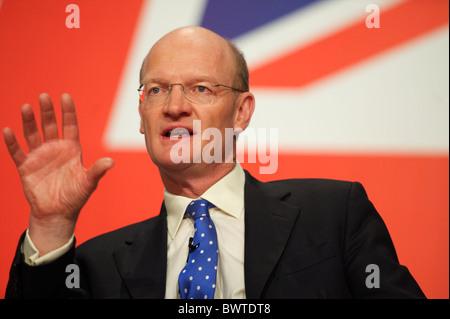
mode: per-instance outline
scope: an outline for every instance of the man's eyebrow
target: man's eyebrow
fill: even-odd
[[[212,78],[208,77],[196,77],[198,78],[194,78],[187,81],[189,83],[198,83],[207,82],[215,84],[215,82]]]
[[[144,78],[141,82],[141,84],[153,83],[168,84],[169,84],[169,81],[165,80],[161,78]]]
[[[190,79],[186,80],[188,81],[182,81],[185,83],[196,83],[207,82],[215,84],[217,84],[215,80],[214,80],[210,77],[205,77],[207,76],[203,77],[197,77]],[[141,84],[155,83],[164,84],[170,84],[171,82],[167,80],[160,78],[144,78],[141,82]]]

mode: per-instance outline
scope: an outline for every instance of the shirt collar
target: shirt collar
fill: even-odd
[[[218,181],[207,190],[200,197],[208,201],[213,204],[219,209],[225,213],[230,215],[235,218],[240,218],[244,208],[244,196],[245,174],[240,164],[236,163],[235,167],[228,174]],[[172,194],[165,189],[164,192],[164,200],[167,213],[167,218],[168,230],[171,237],[174,238],[184,217],[184,213],[188,204],[194,199]]]

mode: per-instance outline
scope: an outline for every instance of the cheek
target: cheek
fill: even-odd
[[[208,114],[199,118],[203,118],[202,123],[203,124],[204,121],[207,126],[204,127],[213,127],[217,128],[224,133],[225,128],[233,128],[235,118],[234,105],[224,105],[221,107],[215,108],[215,110]]]
[[[140,133],[144,135],[146,146],[149,153],[153,153],[158,144],[159,132],[156,124],[159,123],[155,119],[155,114],[151,114],[151,113],[147,111],[143,112],[141,118]]]
[[[158,123],[157,117],[157,113],[150,110],[146,110],[148,111],[141,111],[140,113],[141,127],[141,133],[148,133],[152,131],[156,126],[155,124]]]

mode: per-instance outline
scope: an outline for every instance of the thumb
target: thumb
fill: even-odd
[[[114,166],[114,160],[110,158],[102,158],[98,160],[87,170],[88,177],[96,186],[98,182],[103,176],[104,176],[106,172]]]

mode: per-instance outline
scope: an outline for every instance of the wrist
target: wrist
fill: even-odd
[[[29,223],[28,234],[34,245],[39,252],[39,256],[41,257],[65,245],[73,237],[76,222],[62,218],[58,218],[43,220],[35,218],[31,213]]]

